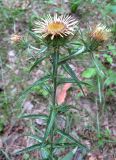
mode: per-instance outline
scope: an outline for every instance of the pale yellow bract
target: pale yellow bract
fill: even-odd
[[[96,25],[94,29],[90,32],[90,37],[95,40],[98,41],[104,41],[108,40],[111,35],[111,30],[106,27],[106,26],[102,24],[97,24],[99,25]]]
[[[48,15],[45,19],[41,18],[41,19],[35,22],[35,28],[33,29],[35,33],[40,34],[45,38],[45,37],[50,36],[52,41],[55,38],[53,37],[60,36],[62,37],[70,35],[74,35],[75,30],[77,26],[78,21],[74,18],[72,16],[66,15],[62,15],[58,17],[57,13],[56,15],[55,13],[54,17],[51,17],[51,15]]]

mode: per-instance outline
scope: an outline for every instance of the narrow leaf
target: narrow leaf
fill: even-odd
[[[23,100],[25,96],[32,91],[33,88],[45,82],[50,79],[50,76],[48,75],[46,76],[45,76],[41,78],[35,82],[29,87],[25,90],[23,91],[19,99],[19,102],[22,98]]]
[[[77,148],[76,146],[76,148],[72,150],[72,151],[67,154],[66,155],[63,159],[60,160],[71,160],[76,152]]]
[[[56,132],[61,135],[65,138],[75,143],[76,143],[76,140],[72,137],[63,131],[62,131],[58,129]]]
[[[31,67],[29,71],[30,72],[40,63],[45,59],[49,57],[52,53],[50,52],[48,53],[42,57],[38,58]],[[41,54],[42,52],[43,51],[44,51],[44,53],[47,48],[44,48],[44,50],[41,50]]]
[[[78,145],[75,143],[55,143],[53,146],[53,148],[66,148],[70,146],[71,147],[76,147]]]
[[[26,135],[22,135],[18,137],[26,136],[35,140],[39,142],[40,143],[42,143],[42,139],[35,135],[25,134]]]
[[[47,49],[48,47],[45,46],[40,49],[37,48],[31,45],[30,44],[30,48],[35,49],[33,50],[37,50],[37,52],[35,53],[39,54],[44,53]]]
[[[66,155],[63,159],[60,160],[71,160],[72,159],[74,155],[72,151],[67,154]]]
[[[101,84],[99,76],[98,77],[97,81],[98,85],[98,89],[99,97],[99,102],[102,103],[103,97],[102,90],[102,86],[101,85],[103,84]]]
[[[18,151],[14,154],[21,154],[27,152],[34,151],[41,148],[41,142],[40,144],[36,144],[29,147],[27,147],[24,149]]]
[[[72,54],[61,59],[58,64],[60,65],[60,64],[64,63],[69,60],[70,60],[78,55],[82,54],[82,53],[86,52],[86,51],[85,47],[81,47],[83,48],[80,48],[76,51],[78,52],[75,52]]]
[[[68,134],[63,131],[62,131],[58,129],[56,132],[64,137],[69,140],[73,142],[79,146],[85,148],[87,148],[85,146],[72,137]]]
[[[66,83],[76,83],[74,79],[70,78],[59,78],[57,81],[57,83],[58,85]]]
[[[52,110],[50,114],[50,116],[48,120],[46,131],[45,131],[43,143],[44,143],[50,133],[51,130],[53,126],[54,122],[55,119],[57,114],[56,111]]]
[[[85,149],[81,148],[78,148],[77,147],[76,152],[74,155],[73,160],[84,160],[86,158],[83,158],[87,155],[87,151]]]
[[[29,31],[28,32],[33,38],[34,40],[35,38],[35,41],[43,44],[43,40],[42,40],[41,36],[38,36],[40,35],[33,33],[35,32]],[[39,37],[39,38],[38,39],[38,37]]]
[[[38,58],[34,63],[29,70],[30,73],[39,63],[40,63],[47,57],[45,56]]]
[[[57,83],[58,85],[66,83],[76,83],[78,82],[71,78],[59,78],[57,81]],[[81,84],[84,84],[89,85],[87,83],[80,81]]]
[[[45,52],[45,51],[49,48],[45,46],[43,47],[36,53],[40,54]]]
[[[46,148],[41,148],[41,154],[43,159],[47,159],[48,158],[50,154],[50,150],[49,150]]]
[[[65,112],[70,111],[68,110],[72,108],[68,105],[60,105],[58,108],[58,112],[67,113]]]
[[[100,67],[99,60],[98,62],[96,58],[95,58],[93,53],[91,52],[90,54],[94,64],[96,68],[98,73],[101,77],[105,77],[105,75],[101,68]]]
[[[40,119],[47,120],[48,118],[48,116],[43,114],[31,114],[33,115],[24,114],[26,115],[22,115],[18,118],[28,118],[37,119],[42,118]]]
[[[85,95],[81,85],[82,82],[78,79],[75,73],[72,69],[67,62],[66,63],[62,65],[64,69],[75,81],[82,91],[84,95]]]

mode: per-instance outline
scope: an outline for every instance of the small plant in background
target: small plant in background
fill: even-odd
[[[11,42],[14,43],[19,43],[21,41],[22,37],[20,34],[13,34],[10,39],[11,39]]]
[[[90,42],[90,46],[89,47],[91,51],[92,49],[95,50],[101,45],[102,45],[103,42],[108,40],[111,35],[111,30],[106,27],[106,26],[102,24],[99,24],[95,26],[95,29],[94,27],[90,33],[89,32],[90,39],[89,44]]]
[[[82,2],[82,0],[71,0],[70,3],[71,12],[74,13],[75,13]]]
[[[50,14],[45,18],[40,19],[35,21],[35,27],[33,30],[36,37],[40,41],[42,45],[42,49],[38,50],[38,54],[40,54],[40,58],[36,59],[30,70],[31,72],[39,64],[44,60],[46,60],[46,63],[50,63],[51,68],[47,75],[38,80],[31,86],[24,91],[21,98],[19,99],[23,99],[31,90],[39,85],[44,85],[46,89],[50,96],[50,104],[48,105],[49,111],[49,115],[40,114],[32,115],[22,115],[21,118],[32,118],[39,119],[39,118],[44,120],[46,124],[46,128],[43,137],[40,137],[36,135],[26,135],[37,141],[37,143],[31,146],[17,152],[19,154],[27,152],[36,150],[40,150],[42,159],[56,160],[56,159],[60,160],[56,154],[57,150],[63,148],[68,148],[73,150],[67,154],[62,160],[71,160],[78,149],[87,153],[88,149],[85,145],[81,144],[80,139],[75,138],[65,131],[65,128],[62,130],[60,126],[57,123],[58,116],[71,109],[69,107],[63,104],[60,105],[57,100],[56,95],[57,89],[59,85],[66,83],[73,83],[77,84],[83,94],[84,94],[83,85],[88,85],[88,84],[78,79],[77,75],[75,73],[71,67],[69,61],[75,58],[79,55],[86,54],[88,53],[91,57],[91,61],[95,64],[97,72],[98,82],[100,82],[101,78],[101,74],[104,76],[101,69],[100,69],[93,52],[97,50],[99,46],[103,44],[103,42],[109,39],[110,35],[110,30],[105,26],[100,24],[95,27],[88,35],[89,42],[84,40],[83,41],[84,43],[76,47],[75,52],[70,48],[70,43],[75,40],[75,35],[78,30],[78,21],[71,16],[67,15],[63,15],[59,16],[56,14],[52,18]],[[68,53],[66,54],[62,53],[61,48],[64,48]],[[68,76],[62,74],[61,69],[65,72]],[[91,69],[92,75],[97,73]],[[99,92],[101,97],[100,88],[99,86]],[[89,74],[89,79],[91,76]],[[61,137],[57,139],[56,137]]]

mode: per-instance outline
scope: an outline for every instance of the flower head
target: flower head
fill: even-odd
[[[41,18],[41,20],[40,21],[36,21],[35,24],[35,29],[32,29],[36,32],[34,33],[41,34],[45,39],[45,37],[50,36],[52,41],[54,38],[54,37],[58,36],[62,37],[70,35],[73,35],[76,27],[77,21],[71,16],[66,15],[62,15],[58,17],[56,13],[54,16],[55,17],[51,17],[49,14],[46,18],[46,19]]]
[[[22,36],[18,34],[14,34],[10,36],[12,37],[10,38],[12,43],[19,43],[21,41],[22,37]]]
[[[101,41],[105,41],[108,40],[111,35],[111,30],[106,27],[105,25],[99,24],[97,25],[96,25],[94,29],[90,32],[90,37],[95,40],[99,42]]]

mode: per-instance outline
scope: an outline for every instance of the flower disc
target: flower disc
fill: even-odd
[[[55,17],[51,17],[49,14],[46,19],[42,19],[42,17],[40,21],[36,21],[35,24],[36,28],[35,26],[35,30],[34,28],[35,33],[40,34],[45,38],[45,37],[50,36],[53,41],[54,37],[58,36],[65,37],[63,36],[73,35],[76,27],[77,25],[77,21],[72,16],[64,15],[58,17],[56,13],[54,16]]]

